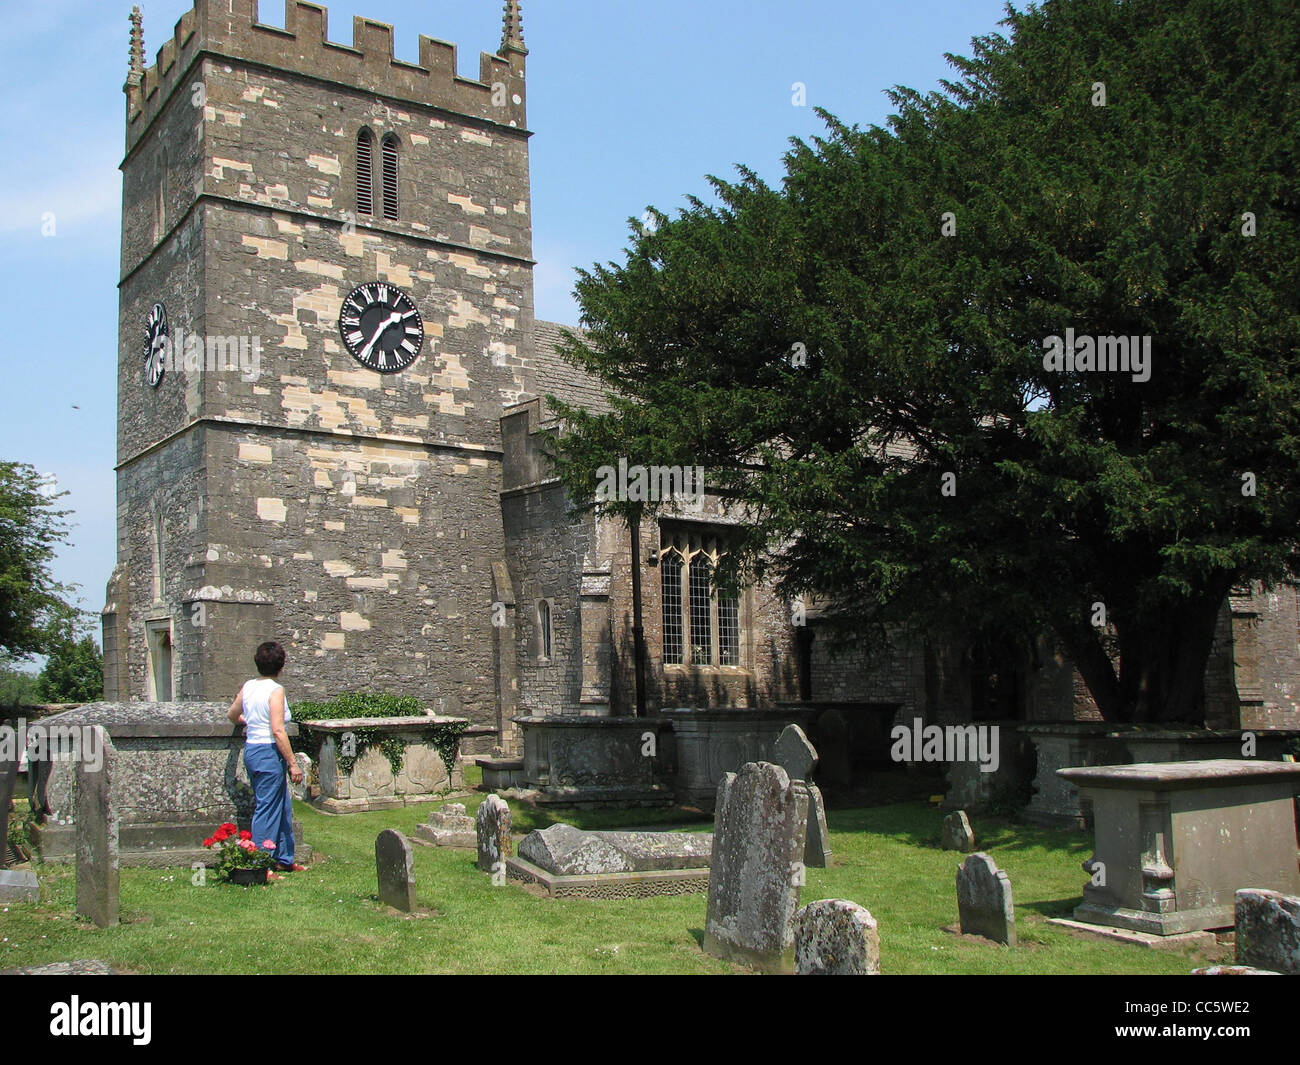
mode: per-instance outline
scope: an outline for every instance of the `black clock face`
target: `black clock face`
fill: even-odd
[[[355,359],[368,368],[381,373],[395,373],[408,367],[420,354],[424,338],[422,319],[411,298],[396,286],[383,282],[372,282],[356,287],[344,301],[339,319],[339,327],[344,344]]]
[[[144,368],[145,379],[153,387],[158,387],[165,373],[164,357],[166,340],[169,336],[169,330],[165,308],[162,302],[156,302],[149,313],[145,325]]]

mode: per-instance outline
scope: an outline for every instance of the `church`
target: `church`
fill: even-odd
[[[249,673],[256,644],[274,638],[287,647],[290,700],[324,700],[351,690],[416,695],[429,709],[469,719],[468,752],[517,751],[516,716],[635,712],[633,583],[641,587],[646,707],[772,707],[786,702],[893,707],[909,718],[1066,720],[1089,716],[1087,696],[1067,661],[988,662],[972,651],[903,638],[883,659],[833,651],[817,638],[817,620],[760,586],[721,596],[709,584],[732,521],[714,502],[638,528],[576,510],[546,464],[545,439],[558,429],[545,397],[600,407],[604,389],[557,355],[563,326],[535,319],[525,44],[520,0],[506,0],[500,49],[481,56],[477,80],[459,75],[455,46],[421,35],[417,64],[394,59],[392,26],[356,17],[350,45],[330,40],[324,7],[287,0],[283,28],[260,22],[257,0],[196,0],[146,67],[140,12],[132,13],[126,99],[118,356],[117,555],[102,614],[106,700],[229,700]],[[1208,682],[1211,723],[1242,728],[1257,720],[1299,727],[1296,588],[1241,590],[1225,605]]]

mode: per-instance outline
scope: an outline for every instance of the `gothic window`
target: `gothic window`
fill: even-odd
[[[663,660],[665,664],[683,664],[683,630],[681,585],[683,565],[681,557],[676,551],[664,555],[661,562],[661,594],[663,621]]]
[[[689,664],[696,666],[738,666],[742,665],[740,604],[738,595],[714,587],[714,572],[725,549],[718,536],[707,531],[665,531],[666,545],[660,555],[663,660],[666,665],[687,665],[686,652],[689,647]]]
[[[373,215],[373,156],[374,136],[369,129],[364,128],[357,134],[356,149],[356,196],[357,214],[362,215]]]
[[[396,135],[389,133],[382,140],[382,172],[383,218],[395,221],[399,216],[398,191],[398,155],[399,141]]]
[[[551,606],[548,600],[540,600],[537,605],[538,619],[538,635],[539,657],[549,660],[552,656],[552,629]]]

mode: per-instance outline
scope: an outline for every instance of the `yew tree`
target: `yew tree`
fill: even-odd
[[[825,136],[792,144],[778,188],[742,168],[736,181],[710,180],[714,195],[634,232],[624,261],[581,270],[577,287],[585,333],[567,343],[568,357],[606,381],[613,407],[600,414],[558,405],[568,430],[556,445],[558,465],[576,499],[590,499],[602,464],[703,465],[707,482],[743,520],[721,581],[769,577],[789,596],[816,594],[832,602],[835,623],[868,639],[884,625],[1023,641],[1048,632],[1078,667],[1105,718],[1117,721],[1194,721],[1203,718],[1203,680],[1217,617],[1229,590],[1254,581],[1272,585],[1296,575],[1300,490],[1300,9],[1293,0],[1050,0],[1020,12],[1009,6],[1000,31],[977,39],[938,93],[894,89],[888,125],[859,128],[825,114]],[[1146,366],[1101,370],[1086,352],[1119,345],[1151,353]],[[1074,340],[1079,362],[1053,360],[1065,337]]]

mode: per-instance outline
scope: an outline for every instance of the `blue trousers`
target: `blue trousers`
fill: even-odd
[[[275,744],[245,745],[244,760],[254,791],[255,805],[251,828],[253,842],[260,848],[262,843],[268,839],[276,842],[275,862],[285,865],[293,865],[295,849],[292,822],[292,805],[286,778],[288,770],[287,764]]]

